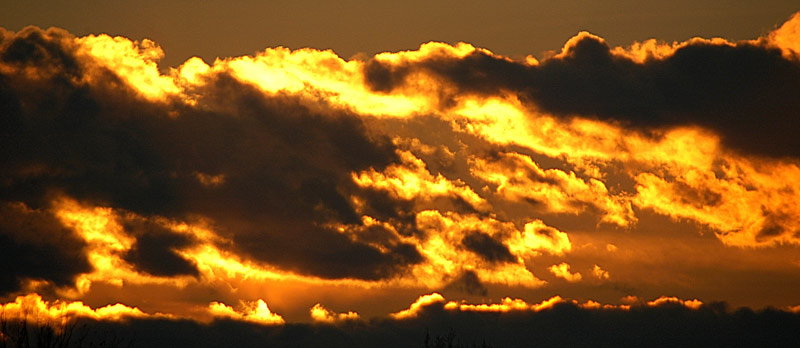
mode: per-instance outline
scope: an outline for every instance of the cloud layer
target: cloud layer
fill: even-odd
[[[622,306],[603,306],[595,302],[580,304],[557,297],[532,305],[520,300],[505,299],[499,304],[481,305],[447,302],[441,295],[433,294],[423,297],[394,317],[365,321],[350,317],[346,321],[322,320],[313,324],[284,323],[267,309],[263,301],[258,303],[259,309],[243,315],[220,303],[212,311],[228,313],[208,323],[172,318],[144,315],[140,311],[119,305],[93,310],[81,304],[63,304],[51,306],[37,298],[21,298],[4,308],[10,313],[19,305],[26,303],[40,309],[82,314],[81,324],[87,325],[85,340],[108,343],[109,337],[143,346],[195,347],[199,345],[215,347],[228,346],[233,339],[241,347],[272,345],[284,347],[322,347],[337,346],[360,347],[392,347],[435,346],[439,343],[470,346],[479,345],[494,347],[554,347],[639,346],[765,346],[774,347],[791,346],[799,337],[796,329],[800,324],[800,314],[770,309],[755,312],[748,309],[731,310],[723,303],[702,304],[698,301],[685,301],[675,298],[660,298],[651,302]],[[14,331],[8,331],[10,340],[17,338]],[[327,311],[318,304],[315,309]],[[30,325],[42,325],[41,321]]]
[[[601,294],[612,299],[684,291],[695,286],[716,299],[736,295],[726,284],[742,278],[785,282],[789,289],[773,289],[780,299],[754,298],[760,305],[789,305],[798,283],[796,249],[800,246],[800,143],[794,134],[800,128],[800,14],[758,40],[697,39],[677,43],[650,41],[612,48],[604,39],[582,31],[564,45],[560,52],[522,62],[462,43],[425,43],[417,50],[344,60],[329,50],[270,48],[251,56],[217,59],[212,65],[194,57],[179,67],[158,69],[164,53],[155,42],[92,34],[81,38],[59,29],[29,27],[15,33],[0,29],[0,298],[38,292],[50,298],[106,301],[117,296],[153,307],[148,312],[181,311],[188,318],[216,320],[214,331],[229,321],[280,324],[301,315],[321,323],[355,325],[343,336],[360,339],[389,327],[405,331],[402,318],[417,318],[408,328],[450,318],[473,325],[485,319],[470,312],[513,312],[513,308],[540,308],[515,299],[497,305],[445,302],[442,295],[427,295],[405,312],[388,309],[394,301],[379,306],[383,314],[396,313],[390,321],[365,324],[348,304],[379,302],[400,293],[454,293],[480,300],[520,290]],[[586,325],[625,315],[650,318],[659,314],[642,309],[624,314],[617,305],[592,313],[600,303],[565,303],[548,314],[516,313],[511,328],[574,315]],[[748,316],[701,306],[699,312],[686,312],[686,303],[668,299],[653,304],[680,302],[684,307],[660,310],[682,319],[712,318],[713,324],[730,330],[730,320],[750,322]],[[345,330],[337,326],[286,326],[301,333],[320,329],[318,338]],[[768,311],[752,315],[762,318],[785,315]],[[195,323],[173,322],[196,331]],[[655,263],[665,274],[650,272]]]

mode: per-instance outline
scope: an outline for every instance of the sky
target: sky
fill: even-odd
[[[699,336],[721,345],[764,340],[783,346],[800,333],[800,160],[800,8],[790,2],[673,2],[654,6],[629,2],[487,3],[273,2],[9,2],[0,5],[0,292],[1,311],[7,318],[29,315],[48,322],[66,316],[91,322],[94,329],[133,335],[145,346],[226,346],[225,337],[236,334],[242,347],[269,342],[279,346],[422,346],[426,331],[434,342],[455,335],[464,343],[506,347],[678,344],[697,344]]]

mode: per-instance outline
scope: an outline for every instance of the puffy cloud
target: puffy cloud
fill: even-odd
[[[145,39],[141,41],[133,41],[121,36],[112,37],[108,35],[102,34],[75,38],[75,42],[78,46],[76,52],[77,57],[86,56],[90,57],[85,64],[86,70],[103,70],[112,71],[140,94],[149,100],[156,101],[165,101],[169,98],[179,96],[181,89],[172,78],[161,74],[158,69],[157,62],[163,58],[164,52],[155,42]],[[102,73],[89,72],[86,76],[87,82],[92,83],[93,77]]]
[[[470,304],[463,301],[459,304],[453,301],[447,302],[444,307],[446,310],[455,310],[467,312],[498,312],[521,311],[540,311],[553,308],[556,304],[568,302],[559,296],[555,296],[536,304],[529,304],[525,301],[521,299],[512,299],[508,297],[502,299],[500,303],[494,304]]]
[[[241,304],[242,309],[238,311],[232,307],[220,302],[213,302],[208,305],[208,310],[211,315],[217,318],[226,318],[262,324],[282,324],[286,321],[278,314],[271,312],[266,303],[261,298],[255,301],[243,302]]]
[[[412,273],[417,280],[432,285],[439,285],[447,277],[459,277],[466,271],[472,272],[482,281],[492,283],[521,285],[535,287],[544,284],[525,266],[525,261],[545,253],[550,254],[561,255],[570,250],[571,245],[567,234],[549,226],[538,220],[527,222],[521,232],[511,223],[489,218],[481,218],[470,214],[444,213],[433,210],[427,210],[417,214],[416,225],[424,237],[417,242],[418,248],[427,261],[414,267]]]
[[[545,283],[533,269],[543,269],[584,245],[586,234],[607,252],[597,257],[627,258],[632,244],[602,239],[622,230],[636,231],[637,221],[654,213],[709,228],[727,246],[791,247],[800,243],[800,211],[793,204],[800,194],[795,127],[800,68],[795,47],[798,16],[758,41],[730,42],[722,39],[694,39],[675,43],[648,41],[621,48],[610,47],[604,39],[584,32],[569,40],[560,53],[540,60],[519,62],[467,44],[428,43],[413,51],[377,54],[372,60],[342,59],[330,50],[273,48],[245,57],[225,58],[210,65],[196,58],[159,73],[157,63],[164,52],[149,39],[140,42],[101,34],[78,38],[60,29],[0,31],[0,262],[15,266],[0,276],[0,295],[36,289],[76,299],[91,292],[92,285],[168,289],[203,305],[214,299],[228,300],[250,290],[249,298],[265,298],[287,315],[281,303],[264,294],[286,285],[358,287],[359,291],[451,291],[477,296],[509,287],[539,288]],[[254,302],[238,310],[218,302],[203,311],[250,322],[281,321],[264,303]],[[426,308],[453,306],[431,295],[406,313],[411,318]],[[572,273],[567,262],[549,268],[554,275],[577,283],[581,273]],[[595,301],[580,304],[560,299],[541,306],[576,305],[581,310],[609,309]],[[486,305],[486,308],[537,307],[518,298]],[[625,269],[607,260],[569,260],[574,265],[596,263],[613,268],[616,280]],[[350,315],[312,307],[317,319],[327,322]],[[590,274],[603,281],[610,274],[595,264]],[[654,306],[677,301],[656,299]],[[302,304],[302,316],[314,301]]]
[[[130,234],[135,238],[135,242],[126,253],[124,257],[127,262],[133,264],[135,268],[153,275],[166,276],[189,275],[195,276],[200,275],[194,264],[180,255],[177,250],[183,249],[193,244],[190,236],[178,234],[156,223],[134,219],[130,219],[125,226],[126,230],[131,230]]]
[[[509,242],[510,250],[516,254],[521,255],[529,255],[534,256],[541,252],[544,252],[555,255],[562,255],[571,250],[572,246],[568,234],[546,225],[541,221],[537,220],[526,223],[522,231],[515,231]]]
[[[212,304],[222,320],[205,323],[185,319],[143,315],[88,317],[95,320],[85,322],[94,332],[113,333],[122,337],[133,336],[139,344],[150,346],[164,345],[166,336],[170,346],[189,347],[201,345],[225,346],[234,336],[239,346],[259,346],[264,344],[285,347],[315,346],[390,347],[405,347],[424,344],[426,335],[432,339],[449,334],[454,343],[477,344],[484,342],[491,346],[522,347],[534,342],[539,346],[556,347],[566,344],[576,347],[657,345],[666,343],[684,346],[705,342],[715,342],[726,346],[741,344],[751,345],[766,344],[780,346],[791,345],[798,337],[796,325],[800,319],[797,313],[771,309],[756,311],[745,309],[730,312],[723,303],[686,306],[672,299],[652,305],[644,304],[625,306],[603,304],[590,300],[583,303],[555,296],[533,305],[521,299],[506,298],[496,303],[469,303],[465,301],[446,301],[440,294],[422,296],[410,306],[414,314],[400,317],[377,318],[352,325],[333,325],[317,322],[309,324],[258,320],[254,313],[247,319],[250,310],[236,311],[223,303]],[[43,303],[34,295],[3,305],[7,308],[19,308],[19,303]],[[72,303],[62,308],[58,303],[48,309],[59,318],[65,308],[89,308]],[[275,313],[265,318],[275,319]],[[256,306],[264,302],[253,301]]]
[[[22,289],[32,281],[45,282],[57,286],[71,286],[79,275],[92,270],[92,265],[85,253],[87,246],[83,240],[61,224],[51,209],[32,209],[23,203],[0,202],[0,252],[0,263],[4,269],[0,277],[0,293],[15,292]]]
[[[790,202],[796,199],[799,188],[794,178],[800,177],[800,167],[791,163],[766,163],[724,157],[719,159],[718,164],[710,170],[691,169],[670,178],[647,172],[636,175],[637,195],[633,198],[638,206],[649,208],[675,219],[690,219],[713,228],[721,241],[728,245],[743,247],[748,246],[764,246],[782,243],[798,243],[796,232],[800,227],[800,214]],[[777,179],[778,174],[785,179]]]
[[[582,276],[579,272],[571,273],[569,264],[564,262],[557,265],[553,265],[548,268],[554,275],[558,277],[566,280],[570,282],[578,282],[582,280]]]
[[[372,169],[353,175],[354,182],[360,186],[388,192],[391,196],[401,200],[423,200],[432,201],[440,197],[448,198],[477,211],[487,211],[491,209],[488,203],[461,180],[449,180],[441,174],[434,176],[427,170],[424,162],[407,151],[403,151],[398,154],[402,164],[395,164],[388,166],[382,174]]]
[[[691,309],[697,309],[701,307],[703,303],[699,300],[695,299],[691,300],[684,300],[674,297],[663,296],[648,302],[647,303],[648,306],[661,306],[667,304],[679,304]]]
[[[61,225],[72,230],[87,245],[84,249],[85,256],[93,269],[77,276],[74,284],[78,293],[85,292],[90,289],[93,282],[103,282],[119,286],[130,284],[167,284],[180,287],[184,286],[199,274],[192,263],[177,253],[177,249],[188,246],[190,237],[171,230],[163,222],[146,220],[132,214],[121,216],[119,212],[107,207],[95,207],[83,205],[71,199],[59,198],[54,201],[55,214]],[[66,290],[63,293],[75,296],[74,291]]]
[[[600,309],[613,311],[639,309],[646,307],[659,307],[677,304],[693,310],[698,310],[703,306],[703,302],[697,299],[685,300],[675,297],[662,296],[646,303],[639,303],[638,298],[624,298],[621,305],[604,304],[591,300],[581,303],[576,300],[566,299],[559,296],[554,296],[537,303],[531,304],[522,299],[505,297],[498,303],[487,303],[475,304],[464,301],[448,301],[438,293],[420,296],[409,308],[392,315],[397,319],[407,319],[419,316],[422,312],[440,308],[450,311],[461,312],[493,312],[497,313],[516,312],[537,312],[554,309],[557,305],[568,304],[576,305],[585,309]]]
[[[594,265],[592,269],[592,274],[597,278],[601,280],[605,280],[610,278],[610,274],[608,271],[604,270],[599,266],[598,265]]]
[[[600,221],[625,227],[636,221],[630,202],[625,196],[610,194],[605,184],[597,179],[582,180],[573,172],[568,173],[559,169],[542,169],[530,157],[517,153],[500,153],[488,158],[473,158],[471,170],[472,174],[496,186],[496,192],[506,199],[527,202],[535,207],[542,206],[545,211],[559,213],[580,214],[589,208],[599,210],[603,216]]]
[[[359,318],[358,313],[350,311],[346,313],[336,313],[322,306],[321,304],[317,303],[310,310],[310,315],[313,320],[318,322],[329,323],[334,323],[338,321],[354,320]]]
[[[777,29],[769,33],[767,38],[768,42],[781,49],[784,55],[788,59],[798,59],[800,56],[800,13],[796,13]]]
[[[174,219],[196,216],[212,219],[222,232],[231,234],[236,252],[296,272],[328,278],[358,278],[374,280],[391,277],[415,259],[352,242],[337,231],[322,226],[330,222],[360,223],[349,197],[367,193],[352,182],[352,173],[370,169],[381,170],[397,159],[392,143],[385,136],[369,134],[356,115],[297,97],[269,96],[224,72],[205,77],[202,84],[191,85],[191,91],[162,87],[161,82],[173,80],[154,69],[160,50],[150,42],[134,43],[121,38],[99,37],[74,38],[59,30],[43,31],[32,27],[16,34],[5,33],[2,87],[3,93],[3,138],[3,200],[36,207],[49,203],[52,191],[88,204],[121,209],[147,217],[158,216]],[[136,232],[126,259],[155,274],[196,274],[192,267],[172,250],[188,242],[165,234]],[[169,95],[185,92],[193,101],[155,97],[160,89]],[[175,269],[155,269],[155,257],[170,261]],[[372,196],[360,199],[369,204]],[[139,73],[141,80],[129,80]]]
[[[775,37],[786,37],[785,42],[794,42],[792,31],[798,21],[795,15],[780,28],[760,40],[732,42],[721,39],[695,39],[670,44],[649,41],[624,48],[610,48],[602,38],[583,32],[566,43],[561,52],[536,64],[517,62],[480,49],[438,50],[427,58],[423,55],[386,54],[371,61],[365,72],[368,79],[373,75],[382,82],[373,86],[377,92],[414,93],[404,87],[424,74],[441,85],[441,94],[435,95],[444,109],[439,116],[452,122],[454,131],[477,136],[501,147],[520,146],[549,157],[564,159],[590,190],[532,180],[570,171],[555,169],[550,174],[532,161],[527,166],[534,175],[515,176],[503,163],[483,154],[475,157],[472,174],[493,185],[498,195],[508,199],[536,201],[551,211],[579,211],[588,205],[605,213],[601,220],[626,227],[636,220],[633,207],[648,208],[676,219],[689,219],[712,228],[725,244],[735,246],[767,246],[797,242],[796,212],[787,201],[797,196],[793,182],[798,166],[790,157],[797,157],[796,141],[785,129],[792,129],[796,98],[789,97],[800,91],[800,61],[793,55],[782,55]],[[635,188],[618,187],[619,176],[632,178],[636,183]],[[517,153],[518,162],[529,156]],[[505,152],[505,163],[514,152]]]
[[[170,316],[162,314],[151,315],[143,313],[139,308],[124,305],[119,303],[97,308],[92,308],[79,301],[58,301],[52,302],[44,300],[40,295],[34,293],[23,296],[18,296],[14,301],[0,305],[0,312],[5,322],[18,319],[35,321],[39,324],[60,323],[78,318],[87,318],[108,321],[119,321],[134,318],[165,318]]]
[[[392,317],[399,319],[406,319],[413,318],[419,315],[419,312],[423,310],[425,306],[429,306],[436,303],[445,303],[445,298],[441,294],[437,293],[431,293],[433,294],[424,295],[420,296],[416,301],[411,304],[409,308],[400,311],[392,314]]]
[[[391,91],[395,85],[401,85],[415,74],[428,74],[442,80],[460,93],[500,96],[504,93],[514,93],[544,111],[566,116],[580,115],[619,122],[636,127],[671,127],[684,125],[699,125],[713,130],[721,135],[723,144],[739,151],[779,157],[800,155],[792,134],[786,130],[795,126],[793,112],[798,108],[797,99],[790,97],[800,92],[800,65],[796,59],[784,57],[779,50],[758,41],[733,43],[722,40],[694,40],[665,54],[652,55],[645,59],[633,60],[626,55],[616,55],[602,38],[583,32],[567,42],[561,53],[536,65],[513,61],[484,50],[473,50],[464,55],[448,54],[435,55],[417,60],[392,60],[376,58],[364,73],[369,81],[384,81],[376,91]],[[777,31],[782,34],[790,31],[791,24]]]
[[[196,60],[191,60],[179,68],[179,75],[188,77],[189,82],[202,81],[206,76],[221,73],[229,73],[237,79],[254,85],[263,92],[272,95],[284,93],[307,93],[316,98],[323,98],[334,106],[342,106],[364,114],[391,117],[405,117],[434,110],[435,106],[424,94],[411,96],[401,95],[397,96],[373,93],[364,78],[362,71],[366,66],[364,62],[359,60],[346,61],[330,50],[322,51],[307,48],[293,51],[283,47],[265,49],[253,56],[246,56],[219,60],[211,68]],[[430,84],[418,83],[415,90],[435,92]]]

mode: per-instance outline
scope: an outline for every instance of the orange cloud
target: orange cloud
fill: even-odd
[[[519,312],[537,312],[550,309],[559,304],[566,303],[570,303],[586,309],[623,310],[628,310],[632,307],[627,304],[618,305],[608,304],[602,304],[596,301],[588,300],[584,303],[579,303],[575,300],[565,299],[557,295],[537,303],[531,304],[521,299],[513,299],[509,297],[504,298],[498,303],[493,303],[471,304],[464,301],[446,301],[443,297],[437,296],[432,297],[433,301],[428,297],[439,294],[434,294],[421,297],[415,304],[420,303],[419,307],[412,304],[410,309],[414,308],[414,313],[417,313],[425,307],[437,304],[444,303],[443,307],[445,310],[467,312],[495,312],[502,313],[518,311]],[[688,308],[698,308],[700,302],[696,300],[681,302],[686,303]],[[656,306],[669,300],[662,300],[656,304],[650,306]]]
[[[756,161],[733,157],[721,157],[714,168],[703,169],[693,168],[677,172],[670,179],[651,173],[641,173],[636,176],[637,194],[634,199],[636,204],[677,219],[690,219],[715,229],[720,240],[727,245],[742,247],[768,246],[783,243],[800,243],[791,231],[800,230],[800,211],[789,202],[795,201],[800,193],[800,186],[795,178],[800,178],[800,167],[793,163],[775,163]]]
[[[268,325],[281,324],[285,323],[283,317],[278,314],[271,312],[264,300],[258,299],[259,300],[247,302],[242,301],[241,306],[241,310],[236,310],[232,307],[220,302],[213,302],[209,304],[208,311],[213,317],[222,318],[226,318]]]
[[[544,206],[547,211],[558,213],[580,214],[586,211],[587,207],[593,207],[604,213],[600,221],[626,227],[637,220],[633,212],[630,201],[624,196],[617,196],[610,194],[606,186],[602,181],[595,179],[584,180],[576,176],[574,172],[566,172],[556,168],[544,170],[528,156],[517,153],[499,153],[497,159],[485,159],[472,157],[471,162],[471,174],[497,186],[496,192],[507,200],[530,202],[536,206]]]
[[[521,311],[539,311],[549,309],[557,304],[567,302],[561,296],[555,296],[536,304],[529,304],[521,299],[512,299],[508,297],[502,299],[500,304],[470,304],[462,302],[461,304],[451,301],[446,304],[444,308],[450,310],[455,310],[471,312],[498,312]]]
[[[30,320],[35,318],[38,322],[51,323],[60,323],[80,317],[90,318],[98,320],[121,321],[131,318],[162,317],[170,317],[169,315],[161,314],[152,315],[144,313],[136,307],[129,307],[119,303],[93,309],[80,301],[69,302],[59,300],[54,302],[44,301],[40,295],[33,293],[23,296],[16,297],[15,301],[0,305],[0,316],[7,320],[18,318]]]
[[[424,162],[408,151],[398,151],[401,159],[401,164],[395,164],[388,166],[382,174],[372,169],[353,175],[354,182],[361,187],[368,187],[390,192],[394,197],[405,200],[418,199],[425,201],[431,201],[438,197],[450,197],[460,199],[479,211],[487,211],[491,208],[488,203],[461,180],[449,180],[441,174],[434,176],[428,171]]]
[[[336,313],[322,306],[321,304],[317,303],[310,310],[310,315],[313,320],[317,322],[330,323],[334,323],[338,321],[354,320],[359,318],[358,313],[350,311],[345,313]]]
[[[785,57],[796,60],[800,59],[800,11],[791,16],[792,17],[777,29],[769,33],[768,38],[767,36],[768,41],[782,50]]]
[[[598,265],[594,265],[592,269],[592,274],[597,278],[603,280],[608,279],[610,278],[610,274],[599,266]]]
[[[587,49],[637,77],[624,86],[636,92],[657,85],[647,74],[656,62],[667,62],[690,49],[735,52],[738,48],[760,52],[794,72],[800,50],[800,13],[762,39],[744,42],[696,38],[683,42],[665,43],[653,40],[613,49],[603,39],[583,31],[568,41],[560,53],[539,61],[530,56],[520,63],[469,44],[428,43],[413,51],[381,53],[370,60],[345,60],[329,50],[270,48],[251,56],[220,59],[209,65],[196,57],[163,75],[156,65],[165,53],[152,41],[97,35],[76,38],[63,31],[29,28],[8,37],[40,32],[42,39],[74,58],[81,71],[67,76],[68,92],[80,96],[85,90],[134,95],[135,102],[156,110],[153,123],[138,124],[135,119],[117,124],[116,115],[92,114],[113,124],[109,129],[166,128],[158,132],[192,132],[179,126],[194,123],[161,123],[162,118],[208,117],[214,125],[224,119],[242,116],[233,110],[244,106],[215,95],[214,84],[230,79],[243,88],[252,86],[253,101],[290,99],[314,117],[345,117],[367,139],[383,139],[388,154],[381,160],[343,169],[341,153],[312,160],[331,163],[333,170],[303,176],[319,163],[310,160],[299,170],[277,178],[275,185],[288,187],[275,201],[302,196],[299,187],[315,180],[325,187],[293,202],[299,206],[256,219],[241,210],[270,208],[242,200],[225,214],[212,216],[211,211],[154,211],[114,206],[114,198],[92,203],[63,195],[53,200],[52,211],[62,224],[85,242],[87,258],[94,270],[77,276],[74,289],[56,288],[57,294],[74,299],[86,295],[97,282],[119,287],[155,285],[181,290],[197,286],[235,292],[241,282],[293,281],[313,285],[345,285],[363,289],[442,288],[467,273],[488,284],[534,288],[545,284],[528,266],[543,254],[559,256],[572,252],[571,225],[535,213],[568,214],[634,230],[643,208],[678,221],[691,221],[711,229],[723,244],[736,247],[800,246],[800,165],[785,153],[742,146],[752,139],[718,124],[724,103],[710,97],[698,112],[714,114],[705,118],[680,108],[640,121],[612,98],[583,109],[560,109],[531,94],[531,80],[496,81],[520,73],[541,72],[559,64],[570,67]],[[387,259],[388,266],[361,280],[350,274],[319,273],[253,257],[241,248],[239,219],[262,228],[289,232],[325,229],[337,238]],[[8,165],[2,174],[9,192],[38,192],[83,180],[75,188],[96,179],[93,168],[132,166],[132,180],[147,188],[158,186],[137,164],[99,160],[86,168],[93,175],[70,177],[78,162],[60,167],[42,157]],[[160,276],[141,268],[128,256],[138,248],[141,237],[124,226],[132,221],[144,221],[188,242],[164,245],[165,253],[189,265],[193,272]],[[187,179],[187,200],[237,184],[237,175],[206,161],[194,168],[182,159],[155,171],[167,183],[182,175]],[[282,323],[262,300],[242,305],[240,310],[215,301],[206,310],[215,316],[265,323]],[[60,65],[14,64],[0,61],[0,72],[14,81],[48,82]],[[498,304],[444,303],[446,309],[501,312],[549,305],[563,300],[531,305],[520,299],[505,298]],[[407,203],[399,217],[384,217],[369,206],[383,203],[358,194],[380,192],[384,201]],[[420,116],[445,124],[445,134],[416,134],[407,123]],[[62,144],[45,132],[35,136],[50,140],[32,145],[31,157],[41,149],[63,146],[107,146],[102,140]],[[313,145],[326,134],[350,152],[350,139],[333,128],[299,135]],[[356,318],[356,312],[335,313],[318,304],[310,310],[312,319],[324,322]],[[419,298],[409,309],[394,314],[397,318],[412,317],[424,306],[446,301],[436,293]],[[137,316],[137,308],[75,309],[96,316]],[[781,89],[764,97],[758,117],[780,111]],[[575,283],[583,279],[566,262],[548,267],[555,276]],[[220,149],[208,150],[194,138],[184,139],[193,156],[202,158]],[[252,186],[239,181],[240,189],[205,203],[226,205]],[[183,157],[181,151],[153,147],[153,162]],[[702,302],[663,297],[648,303],[653,306],[674,302],[696,309]],[[45,289],[51,281],[22,276],[29,289]],[[408,247],[411,261],[398,262],[392,253],[396,246]],[[21,124],[39,98],[19,102]],[[590,274],[600,280],[610,279],[609,272],[594,264]],[[129,107],[127,100],[102,106],[105,113]],[[441,157],[447,168],[437,172],[428,157]],[[388,78],[390,86],[376,86],[370,73]],[[321,252],[290,254],[289,261],[327,252],[324,245]],[[126,134],[149,146],[148,132]],[[267,169],[278,156],[271,154],[258,158]],[[240,148],[264,148],[265,142],[245,142]],[[107,186],[84,197],[106,197]],[[325,144],[296,152],[302,155],[324,149]],[[310,127],[310,122],[278,133],[290,133]],[[5,204],[28,207],[20,200],[8,198]],[[649,111],[650,100],[630,107]],[[293,211],[303,211],[291,221],[280,220]],[[606,308],[598,302],[587,301],[584,308]],[[669,92],[687,93],[693,83]],[[463,70],[463,81],[447,76]],[[604,243],[609,254],[617,250],[616,245]],[[557,163],[564,168],[548,168],[541,163]],[[588,88],[592,95],[604,96],[601,90]],[[326,182],[337,169],[344,174]],[[273,179],[256,175],[255,183]],[[403,135],[392,134],[394,128],[403,128]],[[136,157],[140,148],[124,154]],[[86,105],[99,101],[87,96]]]
[[[78,293],[72,293],[69,289],[64,292],[70,296],[76,296],[89,290],[93,281],[100,281],[122,287],[125,282],[137,284],[172,284],[181,288],[191,281],[189,277],[159,277],[141,273],[123,259],[124,253],[131,250],[136,238],[127,234],[119,222],[117,213],[112,208],[86,206],[66,197],[62,197],[54,202],[57,217],[61,219],[62,223],[75,231],[88,245],[87,257],[94,268],[93,272],[80,275],[76,281],[76,289]]]
[[[565,262],[557,265],[553,265],[548,268],[554,275],[558,277],[566,280],[569,282],[578,282],[582,280],[582,276],[579,272],[573,273],[570,272],[570,265]]]
[[[443,276],[456,276],[467,270],[475,272],[481,281],[504,284],[516,284],[532,287],[540,286],[545,283],[533,275],[525,265],[525,260],[535,257],[544,252],[559,255],[569,251],[571,247],[568,235],[537,220],[526,223],[520,232],[513,224],[489,218],[481,218],[471,215],[448,213],[443,214],[434,210],[427,210],[417,214],[417,228],[428,236],[417,243],[418,248],[428,261],[413,268],[414,277],[433,286],[441,284]],[[499,248],[503,248],[510,258],[496,259],[499,255],[488,257],[477,250],[469,250],[464,244],[465,238],[477,230],[493,240]]]
[[[691,309],[697,309],[701,307],[703,303],[699,300],[695,299],[691,300],[682,300],[676,297],[671,297],[663,296],[648,302],[647,303],[648,306],[654,307],[666,304],[674,303],[675,304],[679,304]]]
[[[78,48],[78,54],[85,56],[86,64],[92,69],[98,70],[87,76],[103,76],[99,69],[108,69],[114,72],[134,89],[147,99],[154,101],[165,101],[171,97],[178,97],[184,92],[172,77],[161,74],[156,63],[163,58],[164,52],[156,43],[148,39],[143,39],[141,42],[118,36],[114,37],[104,34],[74,38]]]
[[[433,294],[424,295],[420,296],[416,301],[411,304],[409,308],[392,314],[395,319],[407,319],[417,317],[423,308],[432,304],[439,303],[444,303],[445,301],[444,297],[438,293],[431,293]]]

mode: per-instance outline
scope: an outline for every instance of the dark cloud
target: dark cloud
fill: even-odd
[[[0,201],[22,202],[34,208],[46,206],[54,195],[63,194],[94,205],[109,206],[148,218],[157,216],[180,219],[202,216],[211,218],[216,228],[234,242],[225,246],[260,261],[305,274],[329,278],[381,279],[391,276],[423,258],[414,247],[403,244],[390,245],[388,252],[354,241],[337,231],[331,224],[361,224],[360,216],[351,203],[351,197],[358,196],[375,216],[407,223],[405,229],[413,229],[409,204],[354,185],[350,173],[371,168],[381,170],[398,159],[389,138],[370,134],[359,118],[352,113],[299,97],[279,95],[270,97],[222,72],[210,78],[207,85],[191,91],[197,99],[196,107],[177,102],[148,102],[112,72],[100,69],[75,54],[67,33],[29,28],[15,35],[5,32],[0,47],[0,63],[10,68],[0,73],[0,117],[2,124],[0,183]],[[138,240],[125,258],[145,272],[160,275],[197,274],[193,265],[173,252],[189,241],[165,231],[139,225],[131,230]]]
[[[134,219],[124,224],[124,228],[127,233],[135,238],[135,242],[129,251],[122,257],[137,269],[153,275],[162,276],[170,276],[185,275],[198,276],[199,272],[194,263],[180,256],[176,250],[193,245],[193,241],[190,237],[176,233],[156,223],[139,219]]]
[[[474,271],[468,270],[461,273],[463,274],[447,285],[446,289],[459,291],[471,295],[488,296],[488,289],[480,280],[477,274]]]
[[[202,324],[190,320],[136,319],[124,323],[85,321],[86,326],[77,326],[89,333],[89,339],[99,343],[111,338],[140,347],[228,347],[233,342],[239,347],[384,347],[389,348],[426,347],[426,342],[435,347],[436,341],[451,342],[453,347],[478,347],[482,346],[510,348],[523,347],[793,347],[800,338],[800,315],[772,309],[756,311],[745,308],[730,312],[722,302],[706,305],[697,310],[691,310],[679,305],[671,304],[655,307],[634,307],[631,311],[583,309],[572,304],[561,304],[541,312],[514,311],[505,313],[461,312],[443,310],[443,303],[427,306],[417,318],[402,320],[378,318],[367,321],[349,321],[338,324],[293,324],[266,326],[251,323],[223,320]]]
[[[85,243],[68,229],[61,225],[60,221],[47,210],[33,210],[20,203],[13,204],[2,202],[0,206],[0,264],[3,270],[0,274],[0,293],[4,294],[20,290],[25,280],[45,281],[57,286],[72,286],[75,276],[92,270],[84,251]]]
[[[679,197],[682,203],[692,205],[697,208],[712,207],[719,206],[723,201],[723,197],[722,195],[707,188],[700,189],[692,187],[685,183],[680,181],[677,181],[674,186],[675,194]]]
[[[503,243],[480,231],[475,231],[465,235],[461,243],[469,250],[477,254],[486,260],[492,262],[500,263],[507,262],[516,262],[516,257],[513,256],[509,250]]]
[[[800,143],[796,141],[794,130],[800,128],[800,97],[800,62],[784,58],[778,49],[751,43],[739,43],[734,45],[693,42],[678,49],[666,59],[652,59],[640,64],[626,58],[612,54],[606,43],[593,36],[582,34],[569,42],[564,56],[548,59],[537,66],[530,66],[478,52],[459,58],[436,56],[417,62],[392,65],[373,60],[366,64],[365,73],[368,85],[375,91],[388,92],[401,85],[410,72],[425,71],[449,81],[463,93],[490,95],[510,90],[541,110],[563,116],[580,116],[619,121],[623,125],[646,129],[685,125],[698,125],[718,132],[726,146],[746,153],[779,157],[800,155]]]
[[[0,32],[0,46],[3,50],[0,54],[0,62],[20,68],[30,67],[36,69],[38,74],[44,73],[66,77],[77,77],[82,73],[78,60],[63,48],[70,45],[71,35],[62,29],[52,28],[44,31],[34,27],[26,27],[15,35],[5,32]]]

